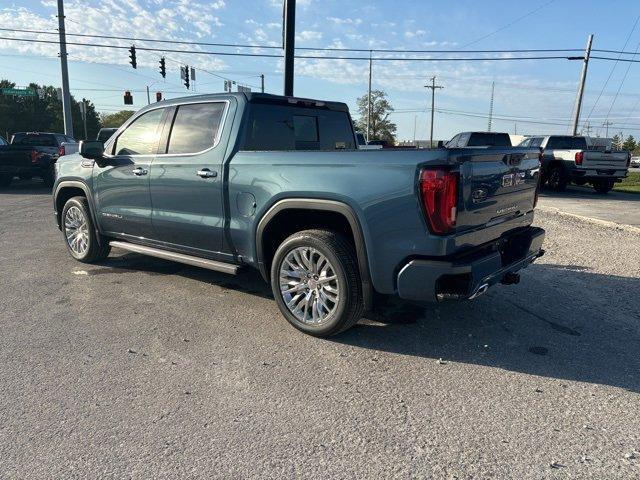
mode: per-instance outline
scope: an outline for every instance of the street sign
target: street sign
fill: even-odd
[[[37,94],[35,90],[26,88],[25,89],[17,88],[2,88],[0,91],[3,95],[14,96],[36,96]]]

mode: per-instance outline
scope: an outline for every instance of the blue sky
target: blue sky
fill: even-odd
[[[298,0],[297,25],[298,47],[326,47],[424,49],[477,49],[584,48],[589,33],[595,34],[594,48],[621,50],[640,12],[638,0],[625,0],[616,2],[563,0],[508,1],[344,1]],[[524,133],[566,133],[574,102],[582,62],[561,59],[490,62],[374,62],[373,87],[385,90],[397,112],[391,115],[398,126],[398,139],[413,139],[415,126],[417,138],[427,138],[429,93],[424,87],[427,78],[435,74],[445,88],[437,92],[435,132],[436,138],[448,138],[462,130],[486,130],[491,84],[495,80],[494,130]],[[207,2],[182,0],[66,0],[67,32],[279,46],[281,39],[282,2],[278,0],[216,0]],[[163,80],[157,72],[159,54],[138,51],[138,70],[129,67],[128,51],[70,46],[69,51],[71,90],[75,98],[89,97],[101,112],[122,110],[122,91],[132,89],[136,108],[146,105],[146,85],[170,98],[190,94],[180,83],[179,63],[197,67],[196,93],[222,91],[224,77],[257,88],[261,72],[265,75],[267,92],[282,93],[282,61],[274,59],[167,53],[167,80]],[[590,118],[593,133],[604,135],[603,123],[607,118],[614,123],[610,130],[640,136],[640,65],[593,60],[590,65],[582,119]],[[296,66],[295,95],[347,102],[355,116],[355,99],[367,91],[368,62],[337,60],[297,59]],[[56,45],[0,41],[0,76],[22,85],[32,82],[60,85],[60,76]],[[0,23],[2,27],[56,31],[56,0],[10,2],[0,0]],[[624,49],[634,51],[640,43],[639,23]],[[7,35],[55,40],[56,36],[1,33]],[[213,47],[198,47],[202,50],[235,51]],[[128,46],[130,41],[113,42]]]

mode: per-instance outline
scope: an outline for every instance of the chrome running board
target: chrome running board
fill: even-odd
[[[202,258],[173,252],[145,246],[130,243],[121,241],[111,241],[110,246],[133,252],[190,265],[229,274],[236,274],[239,268],[238,265],[231,264]]]

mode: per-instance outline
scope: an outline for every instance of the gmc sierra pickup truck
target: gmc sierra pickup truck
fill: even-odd
[[[615,183],[620,181],[627,176],[631,155],[626,151],[589,150],[585,136],[557,136],[536,136],[527,138],[520,143],[519,147],[539,148],[541,152],[542,174],[541,182],[556,191],[564,191],[570,181],[580,186],[589,182],[598,193],[607,193],[614,187]]]
[[[66,154],[78,152],[78,145],[75,140],[62,134],[34,132],[22,132],[13,134],[10,145],[0,145],[0,187],[8,187],[15,176],[24,179],[29,179],[33,177],[41,177],[48,187],[52,187],[55,180],[55,170],[54,166],[58,158]]]
[[[271,288],[280,311],[293,326],[314,336],[329,336],[351,327],[379,295],[397,295],[406,300],[431,302],[476,298],[496,283],[518,283],[518,272],[543,254],[544,230],[532,226],[539,173],[538,151],[508,148],[360,151],[346,104],[253,93],[205,95],[159,102],[136,113],[106,142],[82,141],[79,154],[59,159],[53,200],[55,217],[70,256],[82,262],[99,262],[108,255],[112,247],[233,274],[246,267],[258,269]]]

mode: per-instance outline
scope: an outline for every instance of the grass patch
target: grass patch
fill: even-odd
[[[620,183],[615,184],[614,190],[623,192],[640,194],[640,172],[629,172],[629,176]]]

